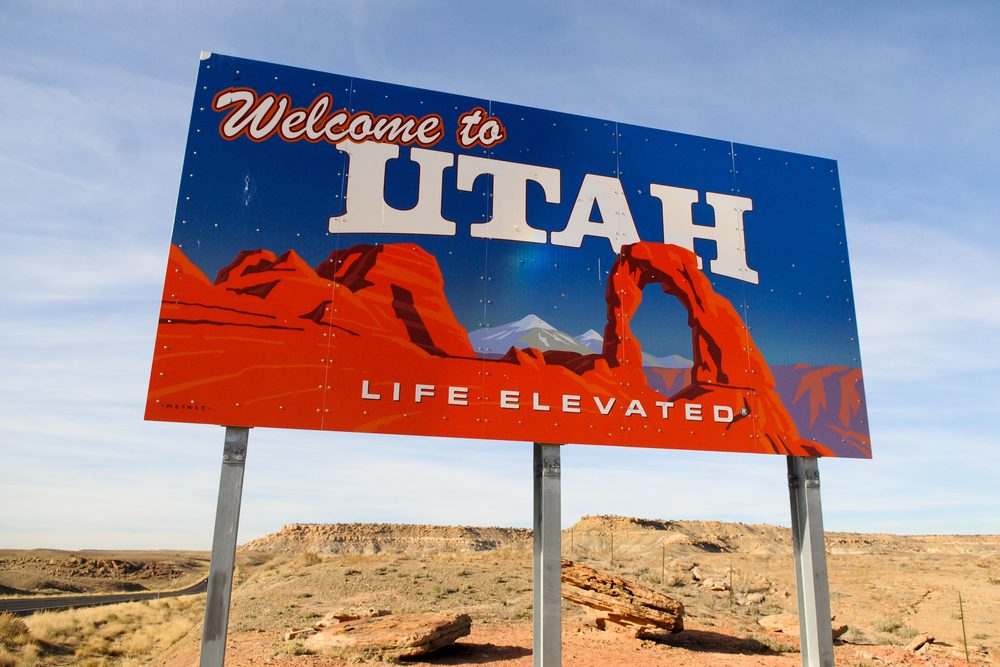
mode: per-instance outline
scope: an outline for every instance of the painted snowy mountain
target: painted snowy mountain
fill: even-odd
[[[603,337],[593,329],[574,337],[557,329],[534,314],[530,314],[520,320],[495,327],[491,327],[475,330],[469,333],[469,340],[478,355],[490,358],[503,356],[512,347],[523,349],[531,347],[543,352],[551,350],[569,351],[584,354],[601,354],[603,347]],[[643,365],[647,367],[662,368],[690,368],[693,362],[679,355],[659,357],[643,353]]]
[[[589,329],[587,332],[575,337],[575,340],[582,345],[587,348],[593,353],[601,353],[603,348],[603,337],[593,329]]]
[[[585,355],[594,353],[592,349],[582,344],[569,335],[557,329],[537,316],[530,314],[520,320],[495,327],[487,327],[469,332],[469,339],[476,353],[481,356],[492,357],[503,356],[512,347],[523,349],[531,347],[543,352],[551,350],[570,351]]]

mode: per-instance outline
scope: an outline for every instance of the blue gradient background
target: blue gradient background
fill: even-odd
[[[232,85],[290,95],[294,106],[305,107],[323,91],[334,95],[334,107],[383,114],[442,115],[446,136],[432,149],[460,154],[454,132],[459,114],[481,105],[505,124],[508,138],[491,150],[477,148],[466,153],[561,170],[561,203],[546,203],[540,185],[528,183],[528,222],[550,232],[564,229],[583,178],[587,173],[620,178],[641,239],[663,241],[661,201],[649,195],[650,182],[698,190],[693,215],[696,224],[713,225],[713,211],[705,202],[706,191],[752,198],[753,210],[744,214],[748,263],[761,277],[756,285],[706,272],[716,289],[736,306],[770,365],[799,363],[861,367],[837,169],[835,161],[614,122],[216,55],[201,63],[172,240],[211,278],[243,249],[266,248],[278,253],[292,247],[314,267],[336,249],[363,243],[417,243],[436,256],[445,277],[447,296],[458,319],[467,330],[503,324],[533,313],[574,336],[592,328],[602,333],[606,319],[605,283],[616,256],[606,238],[586,237],[581,248],[472,238],[469,225],[491,218],[492,177],[481,176],[470,193],[456,190],[456,168],[444,170],[443,216],[457,223],[456,236],[328,233],[328,218],[344,213],[348,156],[327,143],[289,142],[273,137],[257,144],[244,137],[225,141],[217,130],[226,113],[211,110],[213,97]],[[633,325],[647,353],[691,357],[690,333],[682,305],[655,289],[647,289]],[[416,204],[419,171],[402,146],[399,159],[387,164],[385,200],[394,207],[406,210]],[[716,255],[714,242],[697,240],[695,247],[706,263]]]

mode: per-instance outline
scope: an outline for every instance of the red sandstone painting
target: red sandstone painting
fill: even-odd
[[[512,348],[500,359],[479,358],[449,306],[436,259],[414,244],[364,245],[336,252],[314,269],[291,250],[278,255],[263,249],[242,252],[211,281],[175,246],[171,250],[147,412],[149,418],[226,424],[433,435],[827,456],[830,448],[802,436],[777,391],[775,377],[731,303],[714,292],[690,251],[671,245],[642,242],[623,248],[606,287],[607,313],[603,347],[599,354]],[[644,288],[659,289],[677,298],[688,312],[694,360],[691,369],[672,373],[659,369],[660,380],[672,375],[673,392],[652,386],[642,360],[642,343],[628,324],[640,305]],[[793,401],[808,400],[813,419],[827,401],[816,388],[837,369],[829,368],[804,374]],[[841,406],[844,435],[863,453],[867,436],[850,432],[850,412],[860,404],[847,376]]]

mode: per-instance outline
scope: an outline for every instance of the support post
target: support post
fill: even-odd
[[[249,429],[245,427],[226,427],[225,441],[212,549],[200,661],[200,667],[220,667],[224,665],[238,526]]]
[[[820,481],[817,458],[789,456],[787,462],[789,491],[790,495],[793,553],[795,560],[802,667],[833,667],[834,663],[828,576],[820,495]]]
[[[535,443],[533,472],[534,486],[534,510],[533,533],[534,552],[533,567],[533,667],[559,667],[561,663],[561,552],[560,501],[561,467],[560,458],[560,444]]]

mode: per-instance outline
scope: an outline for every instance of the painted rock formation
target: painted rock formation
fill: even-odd
[[[689,383],[675,398],[695,398],[711,390],[734,390],[745,393],[742,404],[742,415],[750,415],[759,432],[767,438],[777,453],[793,453],[800,438],[795,424],[775,391],[775,381],[763,356],[755,345],[746,326],[729,301],[715,292],[709,280],[697,267],[697,256],[692,252],[675,245],[641,242],[623,248],[611,272],[607,288],[608,317],[605,330],[603,355],[612,367],[618,367],[634,382],[644,382],[641,342],[631,331],[630,320],[641,304],[643,287],[658,284],[665,293],[676,297],[687,311],[692,337],[693,364]]]
[[[360,245],[333,252],[314,269],[291,249],[279,255],[263,248],[241,252],[210,281],[177,247],[171,249],[147,408],[148,418],[207,423],[602,444],[827,456],[832,450],[802,437],[775,391],[773,377],[737,312],[697,269],[695,255],[678,247],[643,242],[623,248],[607,285],[606,336],[600,355],[555,349],[513,348],[495,360],[478,358],[450,306],[437,260],[417,245]],[[652,378],[642,370],[642,348],[628,324],[640,303],[643,287],[655,285],[678,298],[687,310],[693,339],[694,369],[658,369]]]

